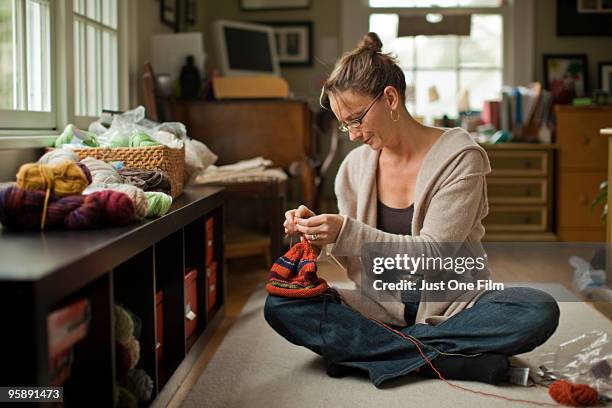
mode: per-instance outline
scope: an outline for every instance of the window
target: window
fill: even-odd
[[[499,0],[441,0],[437,1],[399,0],[370,0],[370,7],[408,7],[396,13],[371,12],[369,18],[369,30],[377,33],[381,38],[385,52],[390,52],[396,55],[405,74],[407,83],[407,106],[412,115],[424,117],[427,122],[431,123],[434,117],[440,117],[445,114],[451,117],[457,117],[459,104],[471,110],[481,110],[485,100],[499,98],[502,86],[503,76],[504,21],[502,11],[499,7]],[[417,16],[425,18],[429,21],[439,21],[444,19],[444,7],[465,8],[462,14],[470,16],[470,36],[456,35],[418,35],[397,38],[400,16]],[[433,14],[428,10],[419,10],[414,7],[431,7],[440,6],[439,13]]]
[[[36,112],[41,114],[35,116],[43,121],[38,123],[43,126],[51,125],[53,120],[50,114],[52,107],[51,77],[52,73],[51,58],[51,21],[50,4],[49,0],[1,0],[0,5],[0,110],[8,111]],[[14,112],[15,120],[5,124],[10,127],[16,125],[23,116],[18,112]],[[1,124],[6,123],[4,117]]]
[[[127,83],[127,68],[119,68],[125,54],[122,44],[127,44],[127,38],[122,29],[128,8],[128,1],[104,0],[0,0],[0,136],[41,136],[40,141],[44,138],[49,138],[68,123],[87,124],[91,118],[99,116],[103,109],[117,110],[127,108],[119,102],[127,103],[128,85],[120,88],[120,84]]]
[[[118,50],[117,0],[74,0],[74,40],[75,115],[80,116],[99,116],[103,109],[118,110],[119,105]]]

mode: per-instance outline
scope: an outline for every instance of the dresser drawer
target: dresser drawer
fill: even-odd
[[[602,205],[592,209],[592,203],[599,193],[599,184],[608,178],[606,172],[578,172],[562,171],[559,175],[558,180],[559,184],[558,197],[557,224],[558,228],[604,228],[605,225],[600,218],[602,210]]]
[[[487,151],[492,169],[491,175],[496,176],[546,176],[548,172],[548,151]]]
[[[597,169],[606,170],[608,161],[608,138],[600,134],[600,129],[612,126],[612,109],[566,109],[558,110],[557,119],[557,142],[559,146],[558,157],[558,163],[561,169]]]
[[[486,231],[523,232],[543,232],[547,230],[548,224],[548,209],[544,206],[505,206],[491,205],[489,209],[489,213],[483,221]]]
[[[489,203],[494,204],[545,204],[548,200],[548,192],[547,179],[543,178],[513,178],[487,177],[487,192]]]

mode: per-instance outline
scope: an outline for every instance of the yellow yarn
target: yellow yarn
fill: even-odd
[[[16,177],[18,186],[23,189],[49,191],[60,197],[80,194],[89,184],[86,176],[82,169],[78,167],[75,163],[65,161],[53,165],[49,165],[34,163],[30,163],[22,165],[19,170]]]
[[[133,336],[129,338],[129,339],[125,345],[129,353],[130,357],[130,367],[128,368],[132,369],[136,366],[139,360],[140,356],[140,346],[139,341]]]
[[[127,347],[128,340],[133,337],[134,329],[134,323],[131,317],[127,311],[122,307],[115,305],[114,310],[114,315],[115,339]]]

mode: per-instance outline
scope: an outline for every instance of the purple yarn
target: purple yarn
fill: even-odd
[[[114,225],[127,225],[135,219],[135,212],[132,200],[124,193],[108,190],[103,190],[86,196],[76,195],[61,198],[51,195],[48,202],[45,224],[45,228],[83,229]],[[16,230],[40,228],[45,199],[45,191],[25,190],[15,186],[12,186],[0,191],[0,222],[7,228]]]
[[[90,171],[86,165],[80,162],[76,162],[75,164],[82,170],[85,175],[89,185],[90,184],[92,183],[92,176]]]

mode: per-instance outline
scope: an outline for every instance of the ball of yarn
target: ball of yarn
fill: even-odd
[[[171,186],[169,177],[164,171],[157,169],[128,168],[130,169],[124,169],[119,172],[123,180],[123,183],[133,185],[142,189],[146,192],[149,191],[157,191],[169,194],[171,190]]]
[[[134,205],[131,199],[125,194],[120,192],[105,190],[85,196],[81,195],[74,195],[61,198],[51,194],[48,201],[46,216],[45,227],[76,229],[96,228],[106,226],[120,226],[127,225],[135,219]],[[12,186],[0,191],[0,222],[8,228],[18,230],[40,228],[42,219],[46,194],[44,191],[22,189],[17,186]]]
[[[549,390],[550,396],[556,401],[562,404],[570,406],[590,406],[598,404],[599,397],[598,392],[594,389],[587,385],[581,384],[574,384],[565,380],[557,380],[550,385]]]
[[[161,144],[154,140],[147,134],[141,131],[135,133],[131,136],[129,146],[132,147],[136,147],[157,146]]]
[[[57,137],[54,143],[55,147],[60,147],[65,144],[71,144],[87,146],[92,147],[98,147],[99,145],[96,135],[92,133],[82,130],[71,124],[68,124],[60,136]]]
[[[133,320],[128,312],[122,307],[118,305],[115,305],[114,310],[114,317],[115,321],[114,325],[115,329],[115,337],[117,341],[123,344],[127,344],[128,340],[133,336],[134,326]]]
[[[148,201],[144,191],[141,189],[131,185],[125,184],[120,184],[112,183],[114,184],[98,185],[94,185],[89,187],[83,191],[83,194],[90,194],[94,192],[106,190],[111,190],[121,192],[125,194],[133,201],[136,217],[141,219],[147,216],[148,208]]]
[[[108,139],[108,146],[111,147],[129,147],[130,145],[130,137],[126,134],[120,131],[113,131],[109,138]]]
[[[129,391],[123,387],[119,387],[117,403],[117,408],[138,408],[138,399]]]
[[[45,199],[45,192],[41,191],[27,191],[16,186],[10,186],[0,191],[0,221],[5,227],[15,230],[40,228],[41,214]]]
[[[128,339],[127,343],[124,344],[129,352],[130,362],[129,368],[132,369],[136,366],[139,360],[140,356],[140,342],[133,336]]]
[[[92,184],[96,185],[99,184],[103,184],[122,183],[122,179],[120,175],[116,169],[111,165],[101,160],[96,159],[91,157],[87,157],[80,161],[90,170],[92,177]]]
[[[172,202],[172,198],[170,195],[160,192],[144,192],[148,203],[148,208],[147,212],[146,217],[158,217],[163,215],[167,213],[171,206]]]
[[[38,161],[39,164],[48,164],[50,165],[65,161],[75,162],[79,162],[79,157],[73,150],[66,148],[58,148],[49,151],[42,156]]]
[[[82,205],[70,212],[65,219],[65,226],[69,229],[83,229],[100,227],[105,226],[122,226],[130,224],[135,218],[135,211],[133,201],[125,194],[117,191],[105,190],[86,195]]]
[[[76,162],[75,164],[82,170],[85,175],[89,185],[92,181],[92,176],[90,171],[86,165],[80,162]]]
[[[34,163],[30,163],[22,165],[17,173],[16,180],[19,187],[28,190],[49,190],[56,195],[60,197],[71,195],[80,194],[89,184],[86,173],[79,166],[71,162],[64,161],[53,165],[49,165]]]
[[[115,354],[116,370],[117,380],[122,384],[126,384],[129,370],[130,370],[131,358],[128,348],[119,342],[117,340],[115,343]]]
[[[128,372],[127,377],[127,382],[126,387],[138,400],[142,402],[146,402],[151,399],[154,386],[153,380],[151,378],[144,370],[140,369],[133,369]]]

